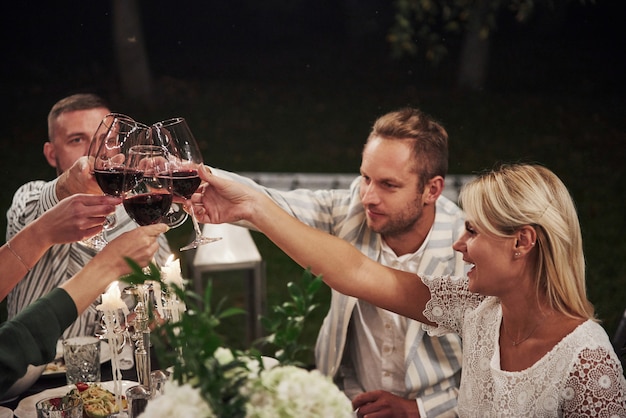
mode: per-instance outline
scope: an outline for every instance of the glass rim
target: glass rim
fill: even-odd
[[[106,123],[107,119],[113,118],[113,121],[118,120],[118,121],[125,122],[129,125],[139,128],[144,129],[149,129],[149,126],[143,123],[136,120],[130,116],[122,113],[111,112],[104,116],[100,123],[104,123],[109,129],[113,124],[113,122],[109,124]]]
[[[174,117],[170,118],[154,123],[153,126],[158,128],[163,127],[168,127],[181,122],[186,123],[186,121],[184,117]]]
[[[47,403],[51,408],[45,410],[52,412],[63,412],[83,405],[84,403],[82,398],[79,393],[68,393],[63,396],[51,396],[38,400],[35,404],[36,409],[41,409],[43,405]],[[51,401],[59,398],[68,400],[68,403],[64,403],[62,408],[60,408],[53,406]]]

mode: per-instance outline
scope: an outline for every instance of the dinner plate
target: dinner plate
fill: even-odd
[[[0,418],[13,418],[14,414],[12,410],[8,408],[1,406],[0,407]]]
[[[66,369],[63,358],[63,349],[62,340],[58,340],[56,349],[56,353],[55,360],[47,364],[41,376],[54,376],[63,375],[66,373]],[[101,340],[101,356],[100,358],[101,364],[106,362],[111,359],[111,355],[109,346],[107,342]]]
[[[13,413],[18,418],[37,418],[37,413],[35,407],[36,404],[39,400],[51,397],[66,395],[70,390],[75,388],[75,385],[60,386],[62,387],[48,389],[34,395],[32,395],[21,400]],[[126,380],[121,380],[122,390],[122,394],[130,387],[138,385],[140,383]],[[100,382],[101,387],[112,392],[114,389],[114,381]]]

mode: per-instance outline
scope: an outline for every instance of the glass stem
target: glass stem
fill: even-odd
[[[193,205],[190,205],[191,216],[194,228],[196,235],[196,237],[200,237],[202,234],[200,227],[194,212]]]

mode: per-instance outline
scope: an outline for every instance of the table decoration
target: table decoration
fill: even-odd
[[[303,347],[299,340],[306,318],[318,305],[313,302],[315,294],[322,284],[321,278],[313,276],[309,269],[304,271],[301,284],[291,282],[288,286],[290,300],[272,308],[272,316],[260,318],[268,334],[245,350],[232,349],[224,345],[218,331],[220,323],[225,317],[245,313],[242,309],[225,307],[222,299],[215,307],[211,304],[212,288],[211,281],[207,285],[204,295],[195,294],[176,283],[164,284],[164,277],[169,275],[151,266],[149,274],[131,260],[126,259],[134,272],[123,279],[131,283],[157,282],[173,293],[186,307],[176,321],[172,319],[159,324],[152,334],[152,340],[160,365],[171,372],[160,396],[149,400],[142,418],[154,418],[180,416],[249,418],[260,417],[296,417],[301,418],[326,416],[339,417],[354,417],[351,402],[334,384],[331,379],[315,370],[307,370],[297,359],[299,353],[311,347]],[[278,363],[272,367],[267,367],[260,350],[269,350]]]
[[[163,290],[163,302],[166,308],[161,308],[167,312],[160,316],[171,320],[175,323],[179,321],[181,313],[185,311],[186,309],[185,303],[179,299],[174,289],[174,285],[182,290],[186,284],[182,277],[180,263],[180,259],[174,259],[174,255],[170,255],[165,264],[161,269],[163,283],[167,286]]]
[[[127,319],[130,312],[126,304],[121,297],[121,292],[118,281],[111,283],[101,298],[101,303],[96,307],[98,311],[103,311],[103,316],[104,328],[102,337],[108,340],[110,346],[112,373],[114,385],[113,392],[115,396],[117,408],[120,412],[122,409],[122,398],[123,394],[121,385],[122,377],[120,366],[120,354],[125,341],[125,336]]]

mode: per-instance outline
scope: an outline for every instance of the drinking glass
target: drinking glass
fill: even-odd
[[[37,418],[83,418],[83,403],[82,398],[77,392],[70,395],[45,398],[36,402],[35,406]]]
[[[203,164],[203,157],[198,145],[185,119],[180,116],[156,123],[152,126],[153,134],[169,151],[169,159],[171,166],[172,185],[174,193],[185,200],[189,200],[201,182],[197,169]],[[196,238],[190,243],[179,250],[183,251],[196,248],[202,245],[220,240],[222,237],[209,237],[203,236],[200,226],[194,213],[192,205],[189,205]]]
[[[123,204],[126,211],[129,215],[138,225],[143,226],[162,222],[172,203],[172,180],[167,157],[167,152],[163,147],[155,145],[148,145],[142,144],[129,147],[127,168],[124,182],[133,185],[123,192]]]
[[[150,390],[150,388],[142,385],[137,385],[131,387],[127,389],[125,393],[128,403],[128,418],[136,418],[140,416],[145,409],[149,400],[150,400],[152,396]]]
[[[76,337],[63,340],[63,346],[64,360],[66,367],[66,378],[68,384],[74,384],[78,382],[93,383],[100,382],[101,376],[101,368],[100,364],[101,352],[100,341],[97,337]]]
[[[129,116],[117,113],[110,113],[102,120],[91,142],[88,155],[92,173],[101,189],[105,195],[120,197],[125,190],[131,185],[124,182],[127,161],[124,155],[125,145],[130,142],[136,142],[138,136],[146,135],[148,127],[135,121]],[[102,231],[84,243],[98,251],[108,244],[103,232],[112,229],[116,223],[116,217],[113,213],[107,217]]]

